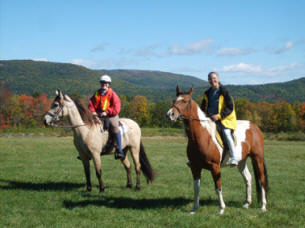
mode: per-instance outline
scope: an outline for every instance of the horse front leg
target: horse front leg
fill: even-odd
[[[89,193],[92,189],[90,174],[90,166],[89,159],[83,158],[82,161],[85,173],[86,181],[87,190]]]
[[[200,195],[199,197],[200,187],[201,169],[202,168],[193,167],[191,163],[191,169],[193,177],[194,183],[194,204],[193,208],[190,213],[191,214],[195,214],[196,211],[199,207],[199,203]]]
[[[99,153],[95,153],[93,156],[93,160],[95,167],[96,172],[96,176],[99,182],[99,192],[102,193],[103,193],[105,188],[104,185],[102,178],[101,161]]]
[[[222,194],[221,176],[220,167],[220,166],[216,164],[213,164],[212,167],[211,171],[213,178],[215,186],[216,193],[217,193],[220,205],[219,214],[223,214],[224,213],[225,205]]]

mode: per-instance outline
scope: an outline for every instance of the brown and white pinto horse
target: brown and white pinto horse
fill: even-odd
[[[183,120],[186,134],[188,138],[187,152],[187,156],[190,162],[190,166],[194,181],[194,206],[191,214],[195,213],[199,206],[199,194],[201,173],[202,169],[208,169],[212,174],[220,204],[219,214],[224,214],[225,204],[222,195],[221,172],[219,167],[225,165],[228,158],[228,154],[223,158],[224,152],[222,148],[218,143],[215,136],[216,130],[216,124],[209,118],[205,114],[191,96],[193,91],[192,87],[188,92],[182,93],[178,86],[176,90],[177,94],[172,107],[168,112],[167,115],[173,122],[179,119]],[[246,163],[246,159],[250,156],[252,161],[255,176],[258,201],[260,198],[262,205],[261,210],[266,212],[266,200],[268,185],[267,172],[264,160],[264,141],[262,133],[257,126],[249,121],[237,121],[237,126],[235,133],[237,140],[236,150],[240,153],[238,168],[245,181],[246,187],[246,199],[243,207],[248,208],[252,201],[251,192],[251,180],[252,178]]]

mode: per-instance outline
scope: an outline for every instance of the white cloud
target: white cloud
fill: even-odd
[[[239,64],[228,65],[216,70],[216,71],[223,72],[240,72],[255,73],[262,72],[262,69],[260,65],[255,65],[243,63],[239,63]]]
[[[242,49],[238,48],[223,48],[217,51],[217,53],[218,56],[240,56],[249,54],[254,51],[253,49],[249,48]]]
[[[304,64],[300,63],[295,63],[297,62],[286,65],[282,65],[274,67],[272,67],[266,70],[266,74],[273,75],[279,74],[280,73],[287,72],[293,70],[295,70],[304,66]]]
[[[92,67],[96,66],[96,62],[92,61],[93,60],[79,59],[74,59],[70,61],[72,62],[70,63],[83,66],[88,68],[92,68]]]
[[[273,82],[280,81],[285,78],[287,80],[292,78],[299,77],[305,74],[304,69],[305,63],[299,63],[295,62],[290,64],[270,67],[265,67],[260,65],[256,65],[243,63],[236,64],[224,66],[215,70],[215,71],[229,75],[233,72],[233,75],[242,77],[243,79],[240,78],[240,80],[244,80],[251,77],[256,76],[262,76],[255,79],[256,82],[252,81],[249,83],[254,84],[261,83],[262,81],[267,82]]]
[[[140,48],[136,50],[135,51],[135,55],[138,56],[143,57],[160,56],[160,54],[158,54],[158,53],[162,47],[163,46],[159,43],[155,43],[157,44],[153,44],[146,47]]]
[[[108,43],[102,43],[100,44],[92,49],[91,48],[91,52],[93,52],[104,51],[106,47],[107,45],[108,47]]]
[[[168,54],[171,55],[189,55],[201,53],[209,49],[211,44],[215,41],[211,39],[207,39],[209,40],[202,40],[184,45],[184,46],[175,45],[169,48]]]
[[[33,59],[33,61],[48,61],[48,59],[46,58],[37,58]]]
[[[274,54],[281,54],[293,48],[294,46],[295,48],[296,43],[292,41],[288,41],[284,44],[285,45],[279,48],[277,48],[271,47],[273,48],[268,48],[266,49],[269,53]]]

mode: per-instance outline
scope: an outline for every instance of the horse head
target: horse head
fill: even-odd
[[[177,84],[176,91],[176,98],[173,102],[173,105],[171,109],[167,112],[167,116],[170,120],[175,121],[180,118],[181,119],[186,119],[190,118],[192,105],[192,98],[193,88],[192,88],[187,92],[182,92],[178,86]]]
[[[67,95],[63,95],[61,91],[59,90],[60,89],[56,90],[56,96],[51,104],[51,106],[50,108],[44,116],[43,119],[43,121],[46,126],[50,126],[54,125],[54,122],[60,121],[62,118],[68,115],[68,109],[67,109],[70,103],[74,104],[71,98]]]

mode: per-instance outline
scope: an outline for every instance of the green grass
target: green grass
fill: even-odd
[[[211,175],[206,171],[202,172],[200,195],[200,207],[195,215],[188,215],[193,205],[193,182],[190,171],[185,164],[187,160],[185,155],[186,141],[185,137],[144,137],[143,141],[148,157],[157,174],[154,184],[147,185],[142,175],[142,190],[138,192],[125,188],[126,182],[125,171],[121,163],[110,156],[102,157],[102,166],[103,176],[106,188],[103,196],[98,193],[97,182],[93,165],[91,167],[91,177],[94,189],[91,193],[85,192],[85,180],[83,170],[80,161],[76,159],[77,153],[73,145],[71,137],[51,137],[17,138],[0,138],[0,227],[305,227],[304,193],[305,185],[304,169],[305,153],[305,142],[271,141],[265,141],[266,164],[268,169],[270,189],[266,213],[260,212],[260,206],[256,201],[256,195],[253,191],[253,204],[248,210],[241,208],[245,197],[245,188],[242,178],[235,168],[226,168],[222,170],[223,195],[227,207],[224,215],[218,216],[218,200],[214,190],[214,186]],[[135,176],[133,171],[133,181],[135,181]]]
[[[9,128],[0,130],[0,137],[9,137],[22,136],[20,137],[27,136],[31,137],[34,136],[63,136],[61,137],[69,136],[73,136],[73,132],[72,132],[71,128],[53,128],[49,127],[25,128],[22,127],[18,128]],[[294,131],[290,132],[282,132],[274,133],[270,132],[264,133],[264,138],[268,140],[287,141],[305,141],[305,132],[297,131],[297,132]],[[143,127],[142,130],[142,136],[146,137],[157,136],[184,136],[184,128],[155,128]]]

